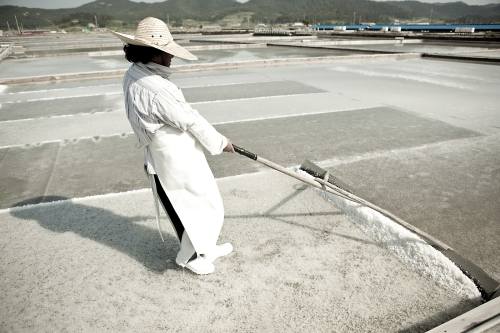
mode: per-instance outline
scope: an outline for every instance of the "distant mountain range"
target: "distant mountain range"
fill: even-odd
[[[43,28],[77,21],[85,26],[89,18],[96,17],[101,27],[111,20],[121,21],[125,24],[136,24],[145,17],[152,16],[167,21],[167,14],[170,23],[191,19],[200,22],[217,22],[230,15],[244,12],[249,14],[251,22],[258,23],[272,22],[281,23],[307,20],[311,23],[329,24],[334,23],[346,24],[362,22],[372,22],[380,24],[389,24],[395,19],[402,21],[427,20],[438,21],[452,23],[500,23],[500,4],[479,5],[469,5],[463,2],[429,4],[416,1],[388,1],[384,2],[364,0],[250,0],[245,3],[240,3],[235,0],[169,0],[157,3],[140,3],[127,0],[98,0],[76,8],[47,10],[14,6],[0,6],[0,29],[6,30],[8,21],[11,29],[16,27],[15,16],[24,29]]]

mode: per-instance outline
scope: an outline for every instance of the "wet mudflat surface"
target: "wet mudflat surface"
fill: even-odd
[[[113,47],[105,47],[93,46],[89,48],[78,48],[66,49],[44,50],[32,50],[28,49],[23,52],[15,52],[10,55],[14,57],[33,56],[35,57],[39,56],[56,55],[62,56],[70,54],[77,53],[97,52],[106,51],[111,51],[122,50],[124,46],[121,45]]]
[[[215,36],[211,37],[207,36],[190,38],[190,41],[195,42],[212,42],[220,44],[225,42],[236,43],[262,43],[285,42],[296,42],[304,40],[309,40],[314,41],[318,38],[311,36],[294,37],[284,36],[246,36],[242,37],[226,35],[224,36]]]
[[[220,45],[220,43],[212,42],[191,42],[188,40],[182,40],[180,41],[176,41],[176,43],[184,47],[195,46],[205,46],[216,45]]]
[[[123,42],[111,39],[106,40],[102,40],[89,42],[84,41],[80,42],[50,43],[44,43],[24,44],[26,43],[21,44],[25,50],[32,50],[34,51],[38,49],[43,50],[52,49],[56,50],[61,49],[59,50],[69,49],[88,48],[95,47],[99,48],[99,47],[111,44],[121,44]]]
[[[500,50],[496,51],[491,51],[491,50],[487,52],[477,52],[462,54],[462,56],[473,57],[483,58],[481,57],[489,58],[493,58],[497,59],[500,58]]]
[[[291,58],[320,57],[331,56],[342,56],[349,55],[349,53],[341,52],[336,52],[320,50],[299,50],[292,52],[286,48],[270,47],[264,48],[235,49],[221,50],[192,51],[192,53],[196,55],[201,63],[219,63],[224,62],[247,61],[268,59]],[[175,58],[172,65],[188,64],[190,61]]]
[[[46,97],[60,96],[53,93],[57,93],[64,92],[62,96],[66,96],[66,93],[75,90],[84,89],[88,89],[88,87],[100,87],[113,85],[120,86],[122,85],[122,79],[104,79],[102,80],[96,80],[80,82],[52,82],[41,85],[15,85],[6,87],[2,92],[2,97],[11,100],[16,98],[22,100],[25,93],[42,94],[46,94]]]
[[[85,44],[85,48],[96,47],[100,47],[104,45],[111,44],[119,44],[123,45],[123,42],[117,38],[113,36],[113,37],[88,40],[84,39],[78,40],[58,41],[36,42],[23,42],[18,44],[22,46],[27,50],[41,48],[52,48],[56,49],[60,48],[62,50],[67,47],[84,46]],[[188,40],[181,40],[175,42],[178,44],[184,46],[194,46],[213,45],[219,43],[201,42],[191,42]]]
[[[83,57],[59,58],[19,59],[5,59],[0,67],[0,78],[28,77],[33,76],[56,75],[75,73],[101,71],[120,69],[127,69],[131,64],[122,56],[109,56],[95,57],[81,56]]]
[[[115,55],[111,56],[58,58],[24,59],[6,59],[0,67],[0,78],[10,78],[34,76],[65,74],[98,71],[102,71],[128,68],[131,64],[121,55]],[[300,50],[291,52],[287,49],[281,48],[270,48],[238,49],[192,51],[199,59],[196,63],[216,63],[240,61],[286,58],[321,57],[328,56],[342,56],[349,55],[349,53],[320,50]],[[174,58],[172,62],[172,66],[192,63],[189,61],[178,58]]]
[[[82,35],[47,35],[43,36],[31,37],[26,36],[14,38],[5,37],[0,37],[0,41],[5,42],[14,42],[20,45],[25,46],[32,46],[55,45],[78,44],[85,43],[89,44],[96,43],[109,42],[116,41],[116,38],[110,34],[102,35]]]
[[[453,52],[476,51],[481,51],[491,49],[486,47],[473,47],[455,46],[434,45],[422,43],[420,44],[384,44],[362,45],[346,45],[324,46],[325,47],[340,48],[353,49],[368,50],[381,51],[400,52],[404,52],[411,53],[409,52],[428,53],[448,53]]]

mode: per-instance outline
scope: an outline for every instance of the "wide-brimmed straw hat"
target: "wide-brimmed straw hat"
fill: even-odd
[[[139,23],[135,36],[128,35],[112,31],[110,32],[125,42],[129,44],[141,46],[152,47],[168,53],[180,58],[191,60],[195,60],[199,59],[181,46],[174,42],[173,38],[165,22],[153,17],[148,17]]]

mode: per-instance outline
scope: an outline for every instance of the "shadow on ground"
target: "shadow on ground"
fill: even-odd
[[[307,185],[302,184],[294,186],[295,191],[286,197],[278,203],[266,211],[262,214],[240,215],[225,215],[225,219],[238,219],[242,218],[259,219],[266,218],[302,228],[323,233],[327,235],[332,235],[359,242],[366,244],[374,245],[382,248],[383,246],[379,243],[339,233],[321,228],[319,228],[288,220],[287,218],[299,216],[303,214],[289,213],[273,213],[275,212],[299,195],[305,190],[309,188]],[[316,216],[320,217],[323,216],[344,215],[339,211],[337,212],[321,212],[313,213],[309,212],[304,215],[311,216]]]
[[[172,269],[167,260],[174,258],[178,250],[178,242],[174,235],[164,233],[165,242],[162,244],[157,230],[140,224],[142,222],[151,221],[153,216],[123,216],[106,209],[70,202],[67,197],[52,196],[41,198],[31,198],[15,204],[15,206],[22,206],[42,200],[48,202],[65,200],[57,204],[38,206],[31,208],[11,210],[12,215],[18,218],[37,221],[42,227],[56,233],[72,232],[83,238],[91,240],[121,252],[132,258],[154,273],[161,274],[168,268]]]

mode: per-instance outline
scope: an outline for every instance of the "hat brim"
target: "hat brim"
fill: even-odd
[[[113,34],[128,44],[155,48],[173,55],[180,58],[188,60],[198,60],[198,58],[184,48],[173,41],[164,46],[147,43],[142,42],[135,40],[134,36],[120,33],[113,31],[109,31]]]

